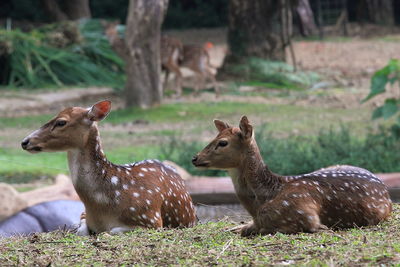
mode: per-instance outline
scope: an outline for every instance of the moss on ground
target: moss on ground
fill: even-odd
[[[226,230],[234,225],[228,222],[222,222],[202,224],[190,229],[171,229],[153,230],[139,229],[122,235],[114,236],[107,234],[102,234],[95,237],[78,237],[71,233],[63,231],[39,234],[27,237],[17,237],[0,240],[0,266],[8,265],[73,266],[92,265],[96,266],[123,265],[150,265],[154,266],[175,265],[191,265],[195,266],[216,265],[246,266],[255,265],[289,265],[312,266],[359,266],[396,265],[400,264],[400,205],[396,204],[391,219],[377,226],[358,228],[342,231],[329,231],[313,234],[304,233],[292,235],[280,234],[243,238]]]

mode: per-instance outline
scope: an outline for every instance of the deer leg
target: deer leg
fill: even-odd
[[[257,215],[257,222],[260,229],[265,229],[265,232],[279,232],[286,233],[309,232],[313,233],[328,229],[329,228],[321,223],[318,211],[320,207],[315,204],[309,204],[313,202],[311,198],[292,199],[288,196],[283,196],[285,197],[275,199],[275,200],[261,207]]]
[[[207,75],[212,82],[215,92],[217,98],[220,94],[220,90],[215,77],[214,74],[210,71],[212,70],[207,69],[206,71]]]
[[[194,95],[199,95],[199,92],[201,88],[204,88],[204,75],[202,73],[198,72],[196,72],[196,80],[194,88]]]
[[[163,90],[165,91],[167,88],[168,83],[169,73],[170,72],[168,68],[165,68],[165,75],[163,85]]]
[[[179,66],[175,64],[171,63],[170,65],[169,63],[169,70],[175,74],[175,83],[176,81],[175,88],[176,96],[181,96],[182,92],[182,75]]]
[[[115,235],[120,234],[131,231],[135,228],[129,227],[115,227],[110,230],[110,234]]]
[[[177,96],[181,96],[182,94],[182,75],[180,71],[179,67],[177,67],[176,78],[176,94]]]
[[[76,234],[79,236],[88,236],[90,235],[90,231],[86,223],[86,219],[81,219],[80,222],[80,224],[77,230],[76,229]]]
[[[305,231],[313,233],[327,230],[329,229],[328,227],[320,223],[320,218],[318,214],[315,213],[317,212],[312,211],[311,212],[305,213],[303,217],[300,222],[303,222],[304,230]]]
[[[182,92],[182,75],[178,66],[172,63],[170,63],[166,65],[166,74],[164,83],[164,87],[165,89],[168,82],[169,72],[173,72],[175,75],[175,80],[176,84],[175,87],[175,91],[177,96],[181,96]]]
[[[241,228],[240,231],[241,236],[245,237],[250,236],[256,235],[260,233],[259,228],[253,223],[249,223]]]

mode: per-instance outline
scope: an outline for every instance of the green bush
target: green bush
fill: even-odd
[[[245,80],[244,84],[261,86],[269,88],[279,88],[299,90],[310,88],[314,83],[318,82],[320,78],[318,74],[314,72],[310,72],[298,71],[294,72],[294,67],[283,62],[273,61],[269,61],[258,58],[250,58],[246,63],[231,67],[229,71],[237,77],[239,77]]]
[[[25,34],[18,30],[6,31],[0,29],[0,57],[5,58],[6,66],[0,67],[0,83],[7,86],[29,88],[37,88],[72,85],[107,85],[117,87],[121,87],[124,81],[123,62],[113,51],[103,33],[103,29],[98,21],[81,21],[74,32],[72,24],[63,24],[46,26]]]
[[[265,127],[256,133],[256,139],[264,159],[267,164],[273,172],[286,175],[293,175],[311,172],[318,169],[332,165],[341,164],[353,165],[368,169],[373,172],[400,172],[400,155],[398,152],[400,149],[400,141],[387,133],[386,129],[381,129],[377,132],[369,132],[365,138],[361,138],[351,135],[349,129],[343,127],[339,130],[330,129],[321,131],[316,138],[299,136],[292,136],[286,139],[280,139],[273,137],[271,133],[267,133]],[[197,142],[187,143],[178,141],[178,138],[173,138],[169,144],[160,151],[161,158],[172,160],[193,174],[197,175],[218,176],[227,176],[226,172],[215,170],[207,170],[207,171],[196,169],[191,163],[191,157],[206,145]]]
[[[400,60],[396,59],[391,59],[387,65],[381,69],[375,72],[371,79],[370,92],[368,96],[362,101],[365,102],[376,96],[386,92],[386,88],[388,84],[394,85],[395,84],[400,85]],[[386,98],[384,104],[375,109],[372,115],[372,119],[382,118],[387,119],[393,116],[398,113],[399,109],[400,101],[400,97],[390,97]],[[400,138],[400,114],[397,118],[397,122],[391,127],[392,134],[398,138]]]

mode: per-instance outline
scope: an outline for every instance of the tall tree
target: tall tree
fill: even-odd
[[[83,18],[91,18],[91,13],[89,5],[89,0],[69,0],[65,1],[49,0],[41,0],[42,4],[51,21],[57,22],[67,20],[75,20]]]
[[[288,17],[291,17],[291,13],[286,16],[287,12],[291,12],[291,8],[287,9],[298,2],[295,0],[229,0],[228,31],[228,41],[230,52],[226,59],[225,64],[237,63],[248,57],[257,57],[272,60],[285,60],[285,48],[288,44],[285,40],[286,38],[282,34],[283,32],[290,33],[291,29],[291,22],[286,21]],[[289,30],[282,27],[283,22]]]
[[[349,4],[349,7],[355,8],[355,17],[357,21],[362,23],[367,22],[373,23],[390,26],[394,25],[395,19],[394,4],[393,0],[357,0]]]
[[[168,5],[168,0],[130,0],[127,19],[127,25],[125,35],[126,51],[126,71],[127,75],[126,88],[126,106],[137,106],[142,108],[146,108],[160,104],[162,97],[162,87],[160,77],[161,68],[160,49],[160,43],[161,27]]]
[[[297,15],[299,19],[299,23],[300,33],[304,36],[308,36],[313,35],[317,32],[317,28],[315,24],[313,11],[312,10],[310,5],[309,0],[299,0],[298,3],[296,10]]]
[[[368,12],[368,16],[371,22],[384,25],[389,25],[387,26],[394,25],[394,23],[393,0],[364,0],[366,3],[367,8]]]

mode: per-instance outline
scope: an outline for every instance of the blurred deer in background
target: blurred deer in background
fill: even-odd
[[[196,221],[194,206],[181,177],[173,168],[156,160],[149,160],[123,165],[114,164],[107,160],[102,148],[97,123],[105,118],[111,110],[111,101],[101,101],[89,108],[73,107],[61,111],[57,116],[29,135],[20,143],[23,149],[32,153],[45,152],[66,151],[68,155],[68,163],[73,184],[80,198],[84,204],[86,213],[81,217],[81,224],[77,232],[80,235],[87,235],[91,233],[109,232],[114,233],[129,231],[136,227],[160,228],[165,227],[189,227],[194,225]]]
[[[350,166],[336,166],[297,176],[283,176],[273,173],[265,164],[260,154],[254,135],[253,128],[245,115],[240,122],[239,127],[231,127],[226,123],[219,120],[214,121],[215,125],[219,132],[216,138],[192,159],[193,164],[198,168],[219,169],[226,170],[230,174],[237,195],[240,201],[253,218],[253,222],[241,228],[242,236],[280,232],[284,233],[315,232],[329,228],[344,228],[374,225],[388,218],[392,209],[392,205],[387,188],[380,179],[370,172],[361,168]]]
[[[216,66],[213,66],[210,61],[209,49],[213,47],[213,43],[207,42],[203,46],[195,45],[183,45],[181,41],[175,38],[167,36],[162,36],[161,41],[161,49],[162,67],[166,72],[164,83],[164,90],[167,86],[167,83],[170,71],[175,74],[176,83],[175,87],[176,95],[180,96],[182,92],[182,81],[183,77],[179,67],[184,67],[189,69],[195,73],[196,79],[194,88],[195,94],[198,94],[199,90],[205,87],[205,83],[207,79],[212,81],[216,95],[219,95],[219,88],[215,78]]]
[[[216,66],[211,65],[209,51],[213,46],[209,41],[202,46],[194,45],[183,45],[183,58],[179,66],[188,68],[193,71],[196,75],[197,80],[194,89],[196,94],[198,94],[199,90],[205,87],[205,83],[207,79],[211,80],[216,94],[218,96],[220,92],[217,82],[215,78]]]
[[[105,29],[105,35],[106,35],[111,46],[116,53],[124,60],[126,60],[128,51],[127,50],[126,45],[123,38],[120,37],[118,31],[117,26],[119,25],[119,21],[115,21],[113,22],[102,22],[102,24]]]
[[[205,87],[205,83],[207,79],[212,81],[216,95],[219,95],[219,88],[215,78],[216,66],[211,65],[209,51],[214,46],[209,41],[202,46],[196,45],[183,45],[179,39],[165,35],[162,35],[160,41],[161,67],[165,72],[165,76],[163,84],[164,91],[167,87],[168,80],[170,72],[175,74],[175,90],[176,96],[181,96],[182,92],[182,82],[183,76],[180,68],[185,67],[194,72],[196,76],[196,80],[194,88],[195,94],[198,94],[199,90]],[[119,22],[113,22],[109,23],[102,23],[105,28],[105,33],[113,49],[124,59],[126,58],[127,49],[123,39],[119,35],[117,29]]]
[[[165,70],[165,76],[163,85],[163,89],[166,90],[168,82],[169,74],[172,71],[175,75],[175,91],[177,96],[180,96],[182,93],[182,79],[183,77],[180,68],[179,64],[183,59],[183,45],[181,41],[175,38],[163,35],[161,38],[161,44],[160,42],[161,48],[160,50],[161,54],[161,65],[163,70]]]

